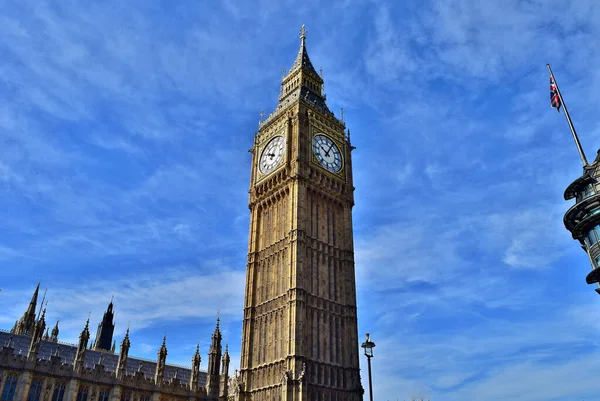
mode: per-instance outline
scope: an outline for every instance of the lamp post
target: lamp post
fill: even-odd
[[[364,348],[364,352],[366,357],[367,357],[368,363],[369,386],[370,397],[370,401],[373,401],[372,377],[371,372],[371,359],[373,356],[373,348],[375,347],[375,343],[371,341],[369,333],[366,333],[366,341],[362,343],[361,347]]]

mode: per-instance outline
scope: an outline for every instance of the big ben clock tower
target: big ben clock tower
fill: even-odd
[[[290,71],[282,80],[277,109],[261,123],[253,145],[249,208],[251,213],[242,338],[240,373],[231,392],[234,398],[245,401],[360,401],[363,393],[359,373],[356,295],[352,223],[353,189],[350,139],[346,134],[344,122],[335,117],[326,105],[322,78],[315,70],[307,54],[303,25],[299,52]]]

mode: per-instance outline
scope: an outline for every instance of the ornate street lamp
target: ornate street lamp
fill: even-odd
[[[364,348],[364,353],[368,360],[368,367],[369,383],[370,401],[373,401],[372,374],[371,376],[371,359],[373,356],[373,348],[375,347],[375,343],[371,341],[369,333],[366,333],[366,341],[362,343],[361,347]]]

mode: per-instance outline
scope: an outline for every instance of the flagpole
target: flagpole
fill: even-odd
[[[577,148],[584,167],[588,165],[588,162],[585,155],[578,137],[569,114],[566,105],[562,96],[559,88],[550,66],[548,63],[547,66],[548,70],[556,86],[557,92],[567,120],[569,126],[575,142]]]

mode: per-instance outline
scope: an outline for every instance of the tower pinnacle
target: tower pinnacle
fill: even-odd
[[[113,298],[112,298],[103,316],[102,321],[98,324],[98,328],[94,345],[94,350],[110,351],[113,340],[113,337],[115,325],[113,321],[114,320],[113,303]]]
[[[31,299],[29,306],[21,318],[16,324],[12,331],[13,334],[20,334],[32,336],[35,328],[36,322],[36,310],[38,297],[39,293],[40,283],[39,281]]]
[[[129,327],[128,327],[125,334],[120,346],[120,351],[116,369],[115,374],[117,378],[121,378],[125,373],[127,364],[128,352],[130,348]]]
[[[221,353],[221,344],[222,336],[220,330],[220,311],[218,315],[215,329],[213,333],[209,350],[209,354],[207,372],[208,376],[206,386],[207,392],[209,396],[217,397],[219,394],[219,376]]]
[[[158,357],[156,366],[155,377],[155,383],[160,384],[164,379],[164,372],[166,364],[166,358],[168,354],[166,344],[166,330],[165,333],[161,347],[158,352]]]
[[[80,372],[84,366],[84,361],[86,350],[90,335],[89,330],[89,326],[91,311],[87,318],[86,324],[79,337],[79,341],[77,349],[73,368],[76,372]]]
[[[55,342],[59,341],[58,340],[59,332],[59,320],[57,320],[55,325],[51,333],[50,341]]]

